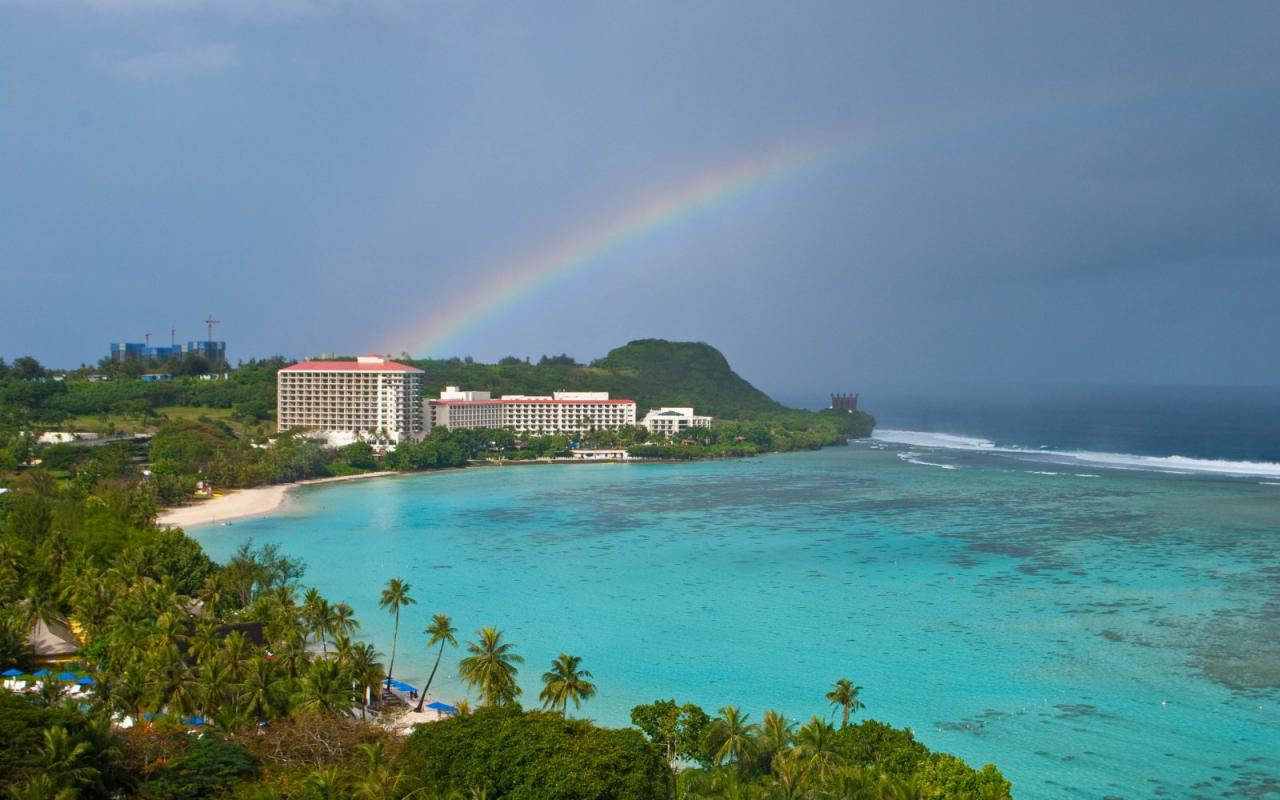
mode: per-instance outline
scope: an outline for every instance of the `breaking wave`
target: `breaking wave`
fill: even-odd
[[[919,465],[936,467],[948,470],[954,470],[957,468],[955,465],[924,461],[918,458],[919,454],[909,450],[898,453],[898,458],[906,462]]]
[[[1092,451],[1067,451],[1039,448],[1032,449],[1000,445],[988,439],[933,432],[881,429],[874,432],[873,440],[890,444],[904,445],[914,448],[923,448],[994,453],[1036,462],[1078,467],[1089,467],[1189,475],[1197,474],[1280,479],[1280,463],[1207,459],[1175,455],[1163,457]]]

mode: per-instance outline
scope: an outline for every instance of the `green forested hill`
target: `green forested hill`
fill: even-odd
[[[775,414],[783,410],[782,406],[735,373],[720,351],[704,343],[672,342],[656,339],[634,341],[612,351],[594,366],[610,371],[622,385],[618,394],[633,397],[641,408],[694,405],[698,412],[724,418],[747,419],[764,414]]]
[[[426,371],[425,384],[428,395],[433,397],[446,385],[458,385],[465,389],[490,390],[497,396],[504,394],[549,394],[554,391],[609,391],[613,396],[637,400],[638,413],[660,406],[693,406],[697,412],[721,418],[745,420],[785,413],[786,409],[735,373],[721,353],[709,344],[648,339],[630,342],[588,366],[560,363],[554,358],[535,365],[521,362],[487,365],[457,360],[421,360],[411,362]]]

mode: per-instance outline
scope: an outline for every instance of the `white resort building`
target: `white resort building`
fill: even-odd
[[[456,386],[448,386],[438,399],[427,400],[427,428],[442,427],[449,429],[477,427],[504,428],[519,433],[538,435],[566,434],[592,430],[615,429],[636,424],[636,405],[633,400],[609,398],[608,392],[556,392],[551,396],[508,395],[494,400],[489,392],[461,391]]]
[[[709,428],[713,419],[709,416],[699,416],[694,414],[694,409],[687,407],[666,407],[648,411],[641,424],[651,433],[660,434],[668,436],[675,435],[690,428]]]
[[[391,443],[422,439],[426,430],[421,399],[422,370],[375,355],[366,355],[351,361],[305,361],[278,370],[278,430],[306,429],[324,435],[331,445],[340,446],[359,440],[370,440]]]

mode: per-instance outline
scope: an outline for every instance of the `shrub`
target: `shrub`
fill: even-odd
[[[628,729],[604,729],[582,720],[569,720],[556,713],[523,712],[516,708],[484,708],[474,714],[419,727],[405,745],[397,763],[410,777],[439,792],[481,790],[489,800],[543,800],[551,797],[572,800],[665,800],[671,793],[671,773],[659,749],[646,741],[639,731]]]

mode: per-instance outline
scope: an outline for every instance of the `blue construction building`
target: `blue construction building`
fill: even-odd
[[[161,362],[180,359],[189,354],[201,355],[212,364],[222,363],[226,362],[224,341],[189,341],[183,345],[161,346],[149,346],[143,343],[129,342],[114,342],[110,344],[110,359],[115,362],[144,361],[156,360]]]

